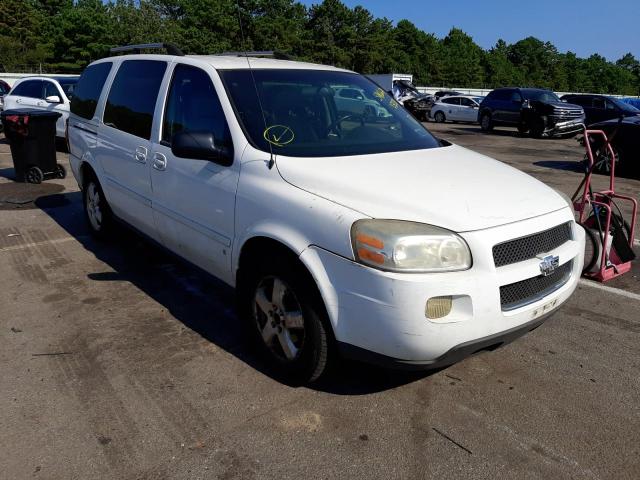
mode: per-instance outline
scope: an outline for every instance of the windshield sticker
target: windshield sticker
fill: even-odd
[[[295,136],[292,130],[288,127],[284,125],[274,125],[269,127],[264,130],[263,137],[270,143],[276,146],[282,147],[294,141]]]
[[[396,100],[392,99],[390,99],[389,104],[389,106],[393,108],[393,109],[397,109],[399,106],[398,102]]]
[[[382,88],[378,88],[374,91],[373,95],[379,99],[379,100],[383,100],[385,96],[385,93],[383,89]]]

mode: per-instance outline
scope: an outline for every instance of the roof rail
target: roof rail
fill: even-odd
[[[144,49],[165,49],[169,55],[184,56],[185,54],[176,46],[170,43],[149,43],[145,44],[141,44],[129,45],[111,48],[109,52],[114,53],[131,52],[135,54],[139,54]]]
[[[277,59],[286,60],[294,60],[294,57],[283,52],[277,51],[231,51],[227,52],[217,53],[215,55],[225,56],[250,57],[269,57]]]

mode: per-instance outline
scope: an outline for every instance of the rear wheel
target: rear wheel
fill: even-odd
[[[441,111],[437,111],[434,117],[436,123],[444,123],[446,120],[445,114]]]
[[[601,174],[610,174],[612,162],[611,161],[611,154],[605,145],[594,152],[594,171]],[[617,173],[621,173],[619,168],[620,164],[620,156],[616,148],[612,146],[614,154],[615,167]],[[589,162],[586,156],[585,157],[585,162]]]
[[[493,130],[493,123],[490,114],[483,114],[480,120],[480,124],[482,132],[489,132]]]
[[[529,126],[526,124],[522,123],[518,125],[518,130],[520,134],[526,134],[529,130]]]
[[[92,234],[98,238],[105,238],[110,234],[113,228],[113,220],[112,213],[100,184],[92,172],[86,179],[83,190],[83,201],[85,216],[88,225]]]
[[[333,356],[333,345],[331,331],[323,303],[314,281],[297,261],[284,254],[277,254],[269,258],[265,258],[242,284],[240,291],[240,314],[245,319],[250,334],[277,375],[293,383],[309,383],[318,380],[325,372],[329,363]]]

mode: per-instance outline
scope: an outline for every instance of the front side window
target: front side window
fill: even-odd
[[[180,132],[186,132],[213,133],[216,144],[223,146],[230,147],[232,143],[229,128],[220,102],[212,81],[206,72],[198,68],[186,65],[176,65],[174,72],[165,109],[162,132],[162,142],[170,147],[174,135]]]
[[[224,70],[220,73],[240,123],[250,142],[262,151],[298,157],[345,156],[435,148],[440,146],[439,141],[390,96],[374,83],[363,76],[347,72],[316,70],[293,70],[259,69],[253,71],[255,87],[250,70]],[[352,100],[348,112],[342,111],[336,106],[337,92],[342,89],[352,89],[361,92],[360,98]]]
[[[123,62],[118,71],[111,87],[105,108],[103,119],[103,124],[145,139],[150,139],[154,112],[160,86],[167,66],[166,62],[150,60],[128,60]]]
[[[112,62],[103,62],[88,66],[83,72],[74,89],[74,94],[70,104],[70,109],[72,113],[86,119],[92,119],[94,115],[103,88],[112,66]]]
[[[52,82],[46,81],[42,83],[44,83],[44,89],[43,98],[46,98],[52,96],[58,96],[61,100],[62,98],[58,89]]]
[[[466,98],[461,98],[460,101],[462,106],[471,107],[475,106],[476,104],[473,100]]]
[[[25,81],[16,86],[11,93],[12,96],[19,96],[31,98],[41,98],[42,94],[42,80],[30,80],[29,81]]]

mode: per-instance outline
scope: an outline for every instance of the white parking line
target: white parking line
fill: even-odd
[[[58,239],[48,240],[37,242],[32,242],[23,244],[19,244],[0,248],[0,253],[22,250],[35,247],[42,245],[53,244],[57,244],[64,243],[75,240],[78,240],[82,237],[64,237]]]
[[[607,286],[597,282],[585,279],[580,279],[579,284],[590,287],[604,291],[610,293],[619,295],[633,300],[640,301],[640,294],[630,292],[620,289]]]

